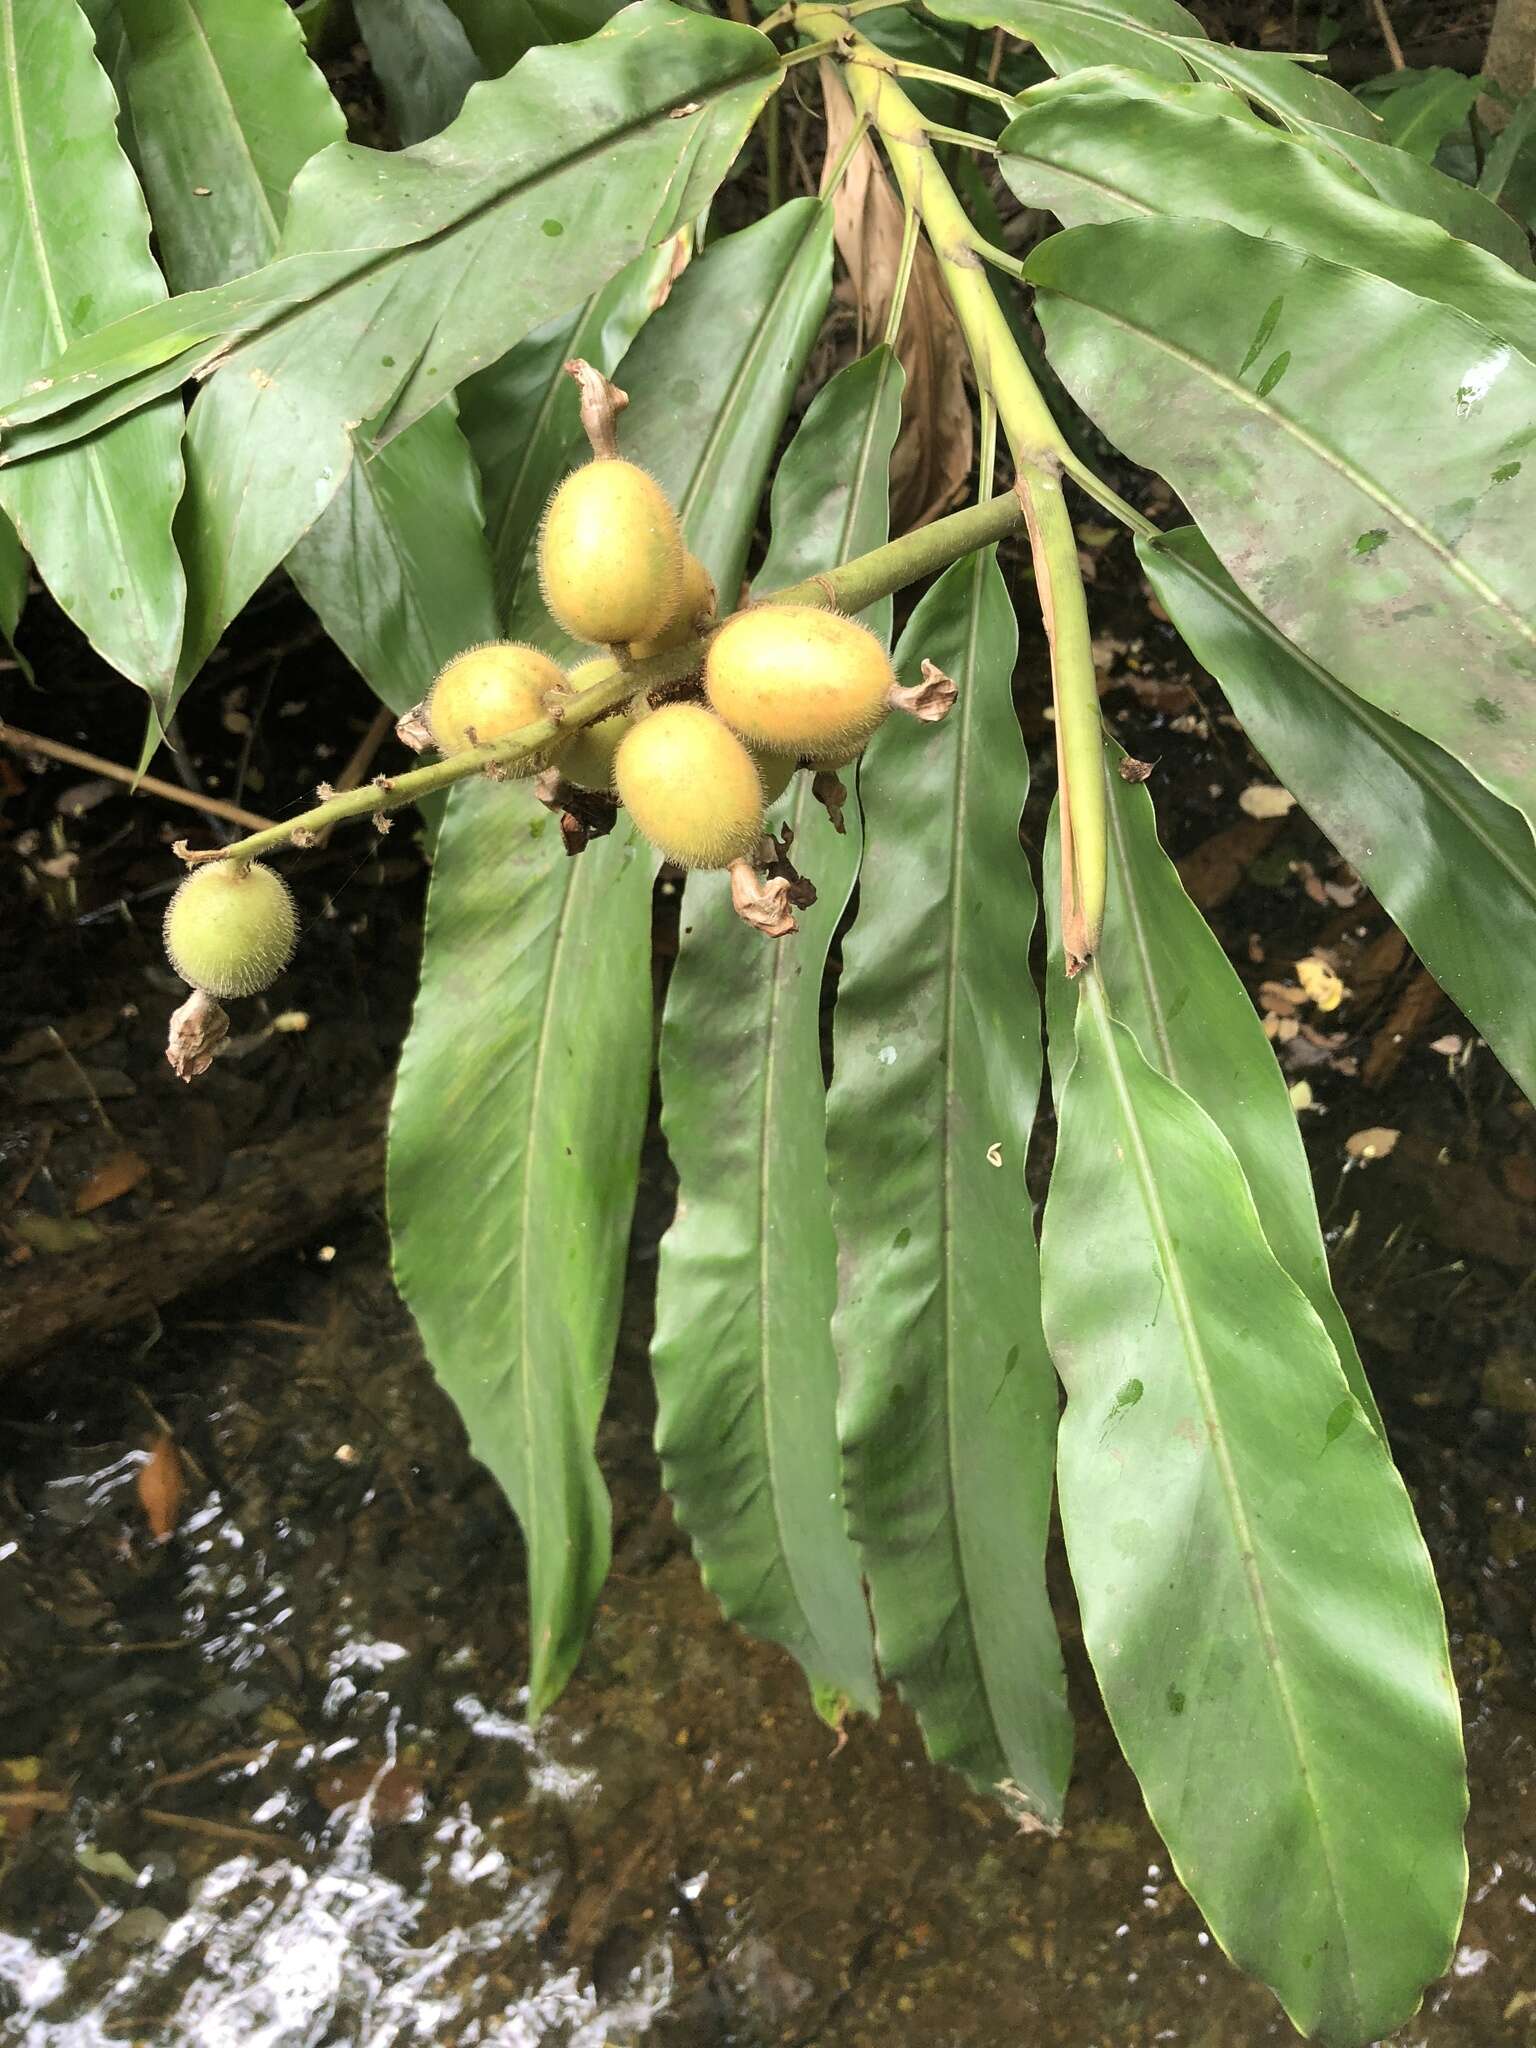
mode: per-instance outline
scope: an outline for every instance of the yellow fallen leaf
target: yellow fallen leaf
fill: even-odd
[[[1313,1108],[1313,1097],[1310,1085],[1304,1080],[1298,1080],[1289,1088],[1289,1096],[1293,1109],[1299,1112]]]
[[[1400,1130],[1384,1127],[1370,1127],[1351,1134],[1345,1141],[1346,1152],[1352,1159],[1365,1160],[1386,1157],[1393,1151],[1401,1135]]]
[[[1309,956],[1295,963],[1296,976],[1307,997],[1320,1011],[1330,1012],[1336,1009],[1350,992],[1336,971],[1318,956]]]

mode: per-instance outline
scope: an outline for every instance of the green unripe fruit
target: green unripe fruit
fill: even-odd
[[[168,906],[164,924],[164,943],[173,968],[188,984],[218,998],[243,998],[268,988],[291,960],[297,938],[297,914],[288,886],[275,871],[261,864],[220,860],[197,867],[180,885]]]
[[[712,706],[738,734],[754,745],[797,756],[850,758],[878,727],[889,709],[888,693],[896,678],[884,646],[874,634],[845,615],[812,607],[768,604],[740,613],[726,622],[710,643],[705,670],[706,693]]]
[[[439,752],[450,754],[507,736],[547,715],[546,696],[557,696],[567,688],[564,671],[541,651],[520,642],[493,642],[473,648],[446,664],[427,695],[426,718]],[[532,775],[542,765],[546,755],[539,751],[506,765],[514,775]]]
[[[602,793],[614,788],[614,759],[619,744],[629,728],[628,708],[623,705],[587,726],[576,729],[559,744],[554,756],[555,764],[566,779],[581,788]],[[575,693],[591,685],[599,672],[607,672],[612,664],[600,656],[571,670],[568,687]]]
[[[719,868],[754,851],[763,827],[763,793],[758,768],[747,748],[713,714],[698,704],[666,704],[629,726],[615,757],[618,794],[641,831],[669,860],[688,868]]]
[[[538,562],[541,587],[549,610],[566,631],[579,640],[611,644],[650,639],[662,632],[677,610],[682,592],[685,554],[679,524],[664,491],[645,471],[623,460],[598,458],[566,478],[549,502],[539,537]]]
[[[713,581],[704,565],[690,553],[685,556],[681,594],[671,619],[653,639],[632,641],[629,652],[634,659],[639,660],[680,647],[713,622],[716,613],[717,595]]]

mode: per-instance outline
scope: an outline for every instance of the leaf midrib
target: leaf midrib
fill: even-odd
[[[1265,1669],[1270,1675],[1314,1827],[1349,1976],[1354,1980],[1348,1922],[1323,1811],[1317,1795],[1303,1733],[1257,1563],[1257,1549],[1215,1396],[1211,1373],[1174,1237],[1165,1213],[1155,1171],[1120,1058],[1108,1002],[1097,968],[1091,965],[1083,979],[1082,996],[1098,1036],[1145,1213],[1154,1238],[1158,1263],[1178,1324],[1227,1509],[1240,1566],[1265,1652]]]

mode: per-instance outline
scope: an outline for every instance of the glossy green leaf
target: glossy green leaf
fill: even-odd
[[[484,85],[445,134],[394,156],[343,145],[322,152],[295,182],[281,246],[286,253],[263,271],[102,335],[28,406],[70,404],[97,421],[117,378],[135,398],[165,375],[221,364],[193,407],[187,438],[188,486],[179,526],[192,586],[180,679],[184,686],[252,590],[323,510],[345,477],[357,424],[368,420],[373,441],[386,442],[431,408],[470,371],[597,286],[699,211],[779,75],[772,47],[757,31],[684,11],[663,0],[641,0],[578,50],[536,50],[507,77]],[[273,327],[273,312],[297,294],[311,302]],[[229,346],[231,320],[245,336]]]
[[[164,266],[174,290],[188,293],[260,267],[273,255],[293,178],[313,153],[345,136],[345,118],[305,48],[301,30],[285,0],[135,0],[124,16],[131,55],[126,84],[139,143],[141,168]]]
[[[1127,784],[1116,771],[1123,752],[1110,743],[1107,775],[1111,856],[1108,899],[1098,967],[1113,1015],[1135,1035],[1142,1057],[1194,1101],[1220,1130],[1247,1181],[1270,1251],[1315,1310],[1335,1348],[1351,1391],[1378,1431],[1383,1428],[1347,1321],[1332,1288],[1308,1164],[1285,1081],[1247,992],[1210,927],[1185,892],[1174,867],[1159,843],[1151,798],[1145,786]],[[1054,1082],[1059,1097],[1074,1058],[1075,990],[1065,977],[1058,953],[1046,982]],[[1047,891],[1059,888],[1059,838],[1053,814],[1045,877]]]
[[[358,24],[400,140],[409,146],[441,131],[458,115],[469,87],[487,74],[448,0],[352,0]]]
[[[1251,741],[1393,917],[1431,973],[1470,1019],[1526,1094],[1536,1101],[1536,844],[1521,817],[1478,784],[1443,751],[1346,690],[1337,679],[1290,644],[1244,599],[1194,528],[1186,528],[1137,549],[1153,589],[1195,655],[1219,681]]]
[[[525,787],[476,782],[453,790],[436,844],[419,996],[397,1079],[390,1140],[389,1203],[397,1278],[439,1379],[461,1412],[472,1448],[505,1489],[527,1540],[530,1623],[530,1715],[537,1716],[559,1693],[576,1662],[609,1561],[610,1507],[592,1450],[611,1363],[646,1102],[650,1049],[649,906],[651,859],[626,823],[574,861],[564,854],[555,820],[535,806]]]
[[[1028,204],[1050,208],[1067,226],[1157,216],[1209,219],[1368,271],[1427,298],[1456,307],[1536,360],[1536,287],[1489,254],[1376,198],[1340,158],[1319,158],[1303,143],[1270,126],[1221,110],[1214,89],[1198,85],[1139,88],[1132,74],[1104,71],[1035,90],[1003,135],[1001,168],[1013,192]],[[1228,109],[1241,105],[1223,92]]]
[[[1083,407],[1126,453],[1168,478],[1241,588],[1285,635],[1357,693],[1442,746],[1498,795],[1536,819],[1536,593],[1530,580],[1528,535],[1536,526],[1536,365],[1459,313],[1365,274],[1206,222],[1145,220],[1074,229],[1038,247],[1026,265],[1054,364]],[[1404,432],[1404,392],[1413,392],[1413,432]]]
[[[1024,1168],[1041,1081],[1039,1006],[1026,961],[1036,902],[1018,832],[1029,768],[1011,697],[1018,633],[1004,580],[990,549],[950,568],[915,610],[897,653],[903,681],[916,681],[927,657],[958,682],[958,704],[937,728],[892,717],[869,746],[858,779],[867,830],[857,920],[844,941],[827,1134],[841,1277],[835,1335],[844,1380],[840,1405],[845,1499],[873,1605],[879,1663],[917,1713],[930,1753],[988,1792],[1001,1785],[1048,1826],[1059,1823],[1073,1741],[1043,1562],[1051,1508],[1057,1392],[1040,1325],[1039,1286]]]
[[[611,1364],[651,1067],[650,898],[654,859],[626,821],[575,859],[565,856],[556,826],[521,785],[475,784],[455,789],[435,852],[420,994],[397,1085],[390,1144],[390,1209],[398,1278],[439,1378],[464,1415],[473,1448],[507,1491],[528,1543],[531,1628],[530,1710],[536,1715],[557,1696],[575,1664],[609,1560],[610,1510],[592,1446]],[[749,239],[760,254],[755,297],[740,305],[687,279],[651,326],[648,359],[627,365],[623,448],[657,477],[684,514],[691,543],[723,567],[746,547],[764,469],[830,286],[830,237],[809,200],[718,246],[718,276],[740,286],[732,248]],[[718,478],[706,453],[720,436],[741,450],[754,421],[762,447],[754,468]],[[565,646],[534,600],[509,626],[563,656]],[[690,377],[694,407],[680,417],[662,369]]]
[[[147,0],[134,13],[133,102],[158,137],[149,189],[156,229],[177,285],[217,283],[239,267],[261,265],[275,249],[292,177],[309,157],[344,133],[343,116],[305,50],[298,25],[280,0]],[[360,451],[336,497],[289,557],[290,573],[332,637],[383,698],[400,712],[419,699],[436,670],[462,648],[498,632],[474,464],[447,401],[381,452]]]
[[[576,41],[598,31],[618,10],[614,0],[448,0],[486,74],[499,76],[536,45]]]
[[[661,1040],[663,1127],[679,1179],[678,1214],[661,1247],[654,1356],[662,1475],[707,1581],[730,1619],[793,1652],[819,1699],[878,1712],[868,1619],[840,1501],[836,1423],[837,1365],[829,1330],[836,1291],[836,1261],[826,1177],[825,1097],[820,1048],[820,996],[827,951],[858,869],[857,825],[840,838],[798,774],[772,816],[795,833],[791,856],[820,892],[792,938],[766,941],[735,917],[724,875],[690,878]],[[899,426],[901,370],[884,349],[842,371],[814,401],[774,480],[771,548],[757,587],[770,590],[880,544],[888,533],[888,459]],[[709,563],[728,590],[740,575],[740,561]],[[762,445],[754,471],[760,489],[772,443]],[[780,420],[792,396],[789,379],[781,386]]]
[[[1068,1395],[1057,1460],[1060,1506],[1085,1639],[1113,1725],[1180,1876],[1228,1954],[1275,1989],[1298,2028],[1343,2048],[1362,2048],[1409,2017],[1453,1953],[1465,1892],[1465,1782],[1456,1696],[1433,1574],[1401,1478],[1348,1389],[1324,1326],[1272,1253],[1235,1154],[1202,1108],[1143,1058],[1133,1032],[1111,1018],[1097,974],[1084,975],[1042,1241],[1044,1325]]]
[[[52,0],[0,0],[0,205],[7,223],[8,266],[0,317],[0,350],[15,382],[25,381],[77,336],[128,309],[164,300],[165,284],[148,251],[148,219],[136,180],[117,140],[113,92],[95,57],[91,26],[77,7]],[[53,595],[101,654],[163,706],[174,674],[181,635],[185,586],[172,540],[171,517],[182,486],[180,403],[171,399],[74,450],[0,470],[0,501]]]
[[[1357,87],[1357,96],[1381,121],[1384,138],[1391,145],[1427,162],[1432,162],[1442,142],[1452,131],[1463,127],[1486,82],[1483,78],[1442,67],[1393,71]]]
[[[1486,249],[1526,277],[1536,274],[1529,243],[1518,222],[1481,192],[1385,142],[1321,127],[1302,134],[1301,139],[1330,160],[1343,159],[1362,175],[1379,198],[1407,213],[1429,219],[1458,237]]]
[[[468,646],[499,637],[500,624],[474,461],[449,400],[371,458],[358,457],[340,494],[287,558],[288,572],[331,636],[384,702],[400,714],[420,700],[440,667]]]
[[[1324,126],[1366,136],[1378,135],[1381,124],[1346,91],[1312,70],[1276,53],[1244,49],[1208,39],[1198,20],[1173,0],[933,0],[931,12],[978,27],[999,27],[1033,42],[1052,69],[1062,74],[1105,63],[1135,68],[1177,83],[1193,76],[1227,84],[1290,126],[1309,128]]]
[[[579,419],[579,392],[563,366],[570,358],[584,358],[610,376],[664,293],[671,274],[674,244],[670,242],[639,257],[588,299],[574,316],[563,314],[528,336],[497,363],[469,379],[461,389],[462,421],[480,470],[499,609],[506,613],[517,604],[519,579],[537,579],[531,547],[548,497],[567,468],[580,459],[586,446]]]

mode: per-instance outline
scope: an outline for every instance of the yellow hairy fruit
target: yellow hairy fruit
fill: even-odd
[[[665,704],[628,728],[616,755],[616,778],[619,795],[640,830],[671,861],[689,868],[720,868],[752,852],[763,830],[763,788],[758,768],[747,748],[710,712],[696,703]]]
[[[662,488],[641,468],[619,459],[596,458],[566,478],[548,503],[539,539],[538,562],[542,591],[549,610],[566,631],[579,640],[610,644],[649,640],[662,632],[678,607],[684,580],[684,547],[676,516]]]
[[[861,747],[885,717],[894,673],[883,645],[873,633],[843,614],[806,606],[762,605],[730,618],[710,642],[705,671],[706,693],[713,708],[751,744],[797,755],[846,758]]]
[[[715,586],[706,567],[690,553],[685,556],[681,593],[672,617],[654,638],[631,642],[630,653],[637,660],[675,649],[683,645],[702,628],[707,629],[715,617],[717,602]]]
[[[218,998],[246,997],[268,988],[289,963],[297,941],[297,914],[288,886],[274,870],[259,863],[220,860],[201,865],[186,877],[173,896],[164,921],[164,943],[173,968],[188,984]]]
[[[565,672],[541,651],[519,642],[494,642],[474,647],[445,665],[428,694],[426,716],[435,744],[444,755],[499,739],[547,715],[546,698],[556,698],[566,690]],[[507,764],[513,775],[532,775],[544,763],[545,755],[540,751]]]
[[[604,793],[614,788],[614,759],[620,742],[629,728],[629,706],[623,705],[585,727],[577,728],[560,743],[553,759],[564,777],[579,787]],[[586,689],[598,675],[612,666],[607,659],[599,656],[571,670],[568,684],[573,693]]]

